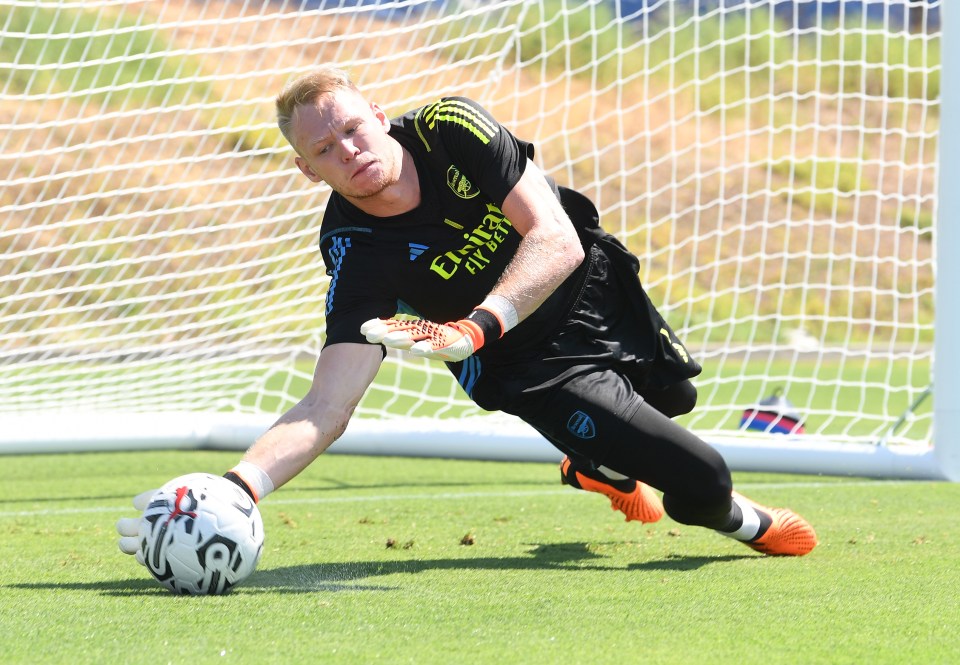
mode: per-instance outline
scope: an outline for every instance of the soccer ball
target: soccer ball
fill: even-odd
[[[241,488],[225,478],[205,473],[196,473],[174,478],[152,495],[140,521],[139,536],[141,553],[146,567],[159,582],[174,593],[196,595],[224,593],[247,578],[254,570],[260,559],[264,540],[263,522],[257,506]]]

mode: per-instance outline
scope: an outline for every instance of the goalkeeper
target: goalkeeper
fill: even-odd
[[[563,453],[561,479],[572,487],[605,495],[627,519],[653,523],[665,513],[677,522],[711,528],[768,555],[806,555],[817,543],[814,530],[790,510],[763,507],[734,492],[729,468],[714,449],[671,419],[694,408],[697,393],[690,380],[702,370],[651,303],[638,280],[638,260],[600,227],[597,209],[584,195],[557,185],[534,164],[534,146],[514,136],[473,100],[450,96],[392,119],[376,104],[369,102],[341,70],[327,66],[290,83],[277,98],[278,126],[297,154],[295,163],[306,178],[333,188],[321,226],[320,246],[330,282],[326,300],[326,336],[309,393],[261,436],[227,475],[258,501],[306,468],[340,436],[390,347],[444,363],[479,407],[514,414],[532,426]],[[121,520],[121,548],[128,553],[136,552],[136,520]]]

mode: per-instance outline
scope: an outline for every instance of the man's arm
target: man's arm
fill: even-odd
[[[361,398],[375,376],[382,360],[381,348],[369,345],[344,343],[330,345],[321,351],[310,390],[302,400],[288,411],[248,450],[239,464],[226,474],[227,478],[240,483],[257,502],[270,491],[284,484],[303,470],[341,435]],[[138,562],[143,563],[138,536],[142,517],[118,519],[116,527],[120,535],[119,546],[124,553],[136,555]],[[134,507],[142,512],[155,490],[150,490],[134,497]]]
[[[332,444],[343,433],[359,401],[375,377],[382,360],[381,347],[364,344],[343,343],[329,345],[320,353],[310,390],[304,398],[279,418],[277,422],[253,444],[243,457],[243,461],[254,465],[267,474],[275,488],[283,485],[303,470]]]
[[[407,351],[417,356],[449,362],[462,361],[486,344],[497,339],[533,313],[584,260],[584,252],[576,230],[543,174],[532,162],[528,162],[522,176],[506,197],[501,210],[522,237],[516,252],[489,295],[467,318],[448,323],[373,319],[363,324],[361,331],[368,341]]]
[[[503,297],[514,306],[520,322],[532,314],[584,260],[584,252],[575,228],[540,169],[532,161],[527,163],[524,174],[505,199],[501,210],[513,226],[523,237],[514,256],[490,294]]]

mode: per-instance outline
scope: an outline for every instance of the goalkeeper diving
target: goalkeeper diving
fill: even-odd
[[[536,166],[534,145],[517,137],[472,99],[449,96],[391,119],[365,96],[340,68],[324,67],[289,83],[276,99],[278,126],[296,153],[295,162],[306,179],[333,189],[321,224],[320,247],[330,281],[326,301],[326,335],[309,392],[264,433],[226,475],[258,502],[302,472],[340,436],[390,348],[445,363],[470,398],[483,409],[514,414],[534,428],[563,454],[561,480],[574,488],[602,494],[630,521],[655,522],[665,515],[678,523],[712,529],[764,554],[806,555],[818,544],[814,529],[790,509],[761,506],[734,491],[729,467],[716,450],[672,419],[695,408],[697,392],[691,380],[702,370],[649,299],[638,278],[639,260],[601,226],[597,209],[585,195],[556,184]],[[137,518],[119,521],[121,550],[137,553]]]

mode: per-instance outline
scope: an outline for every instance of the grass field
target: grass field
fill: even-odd
[[[960,485],[746,474],[737,475],[738,488],[758,501],[791,506],[816,525],[822,544],[809,556],[797,559],[765,557],[709,531],[680,526],[666,519],[655,525],[626,524],[599,497],[561,486],[553,465],[327,456],[261,504],[268,538],[259,570],[243,585],[224,597],[177,597],[163,590],[133,560],[116,550],[114,520],[131,515],[130,496],[186,472],[223,470],[234,463],[237,454],[187,451],[4,457],[0,503],[0,663],[373,663],[950,663],[960,661],[960,617],[957,612],[960,525],[955,517]]]

